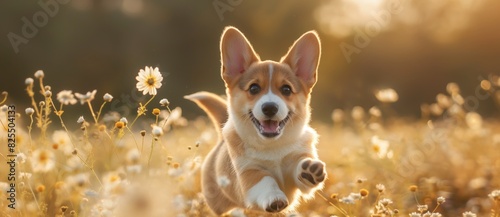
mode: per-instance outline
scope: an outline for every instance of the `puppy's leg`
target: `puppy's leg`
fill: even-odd
[[[280,188],[274,177],[268,172],[257,169],[247,169],[240,175],[242,186],[245,193],[245,206],[250,207],[256,206],[259,208],[268,212],[279,212],[287,207],[289,203],[287,197]]]
[[[300,160],[297,165],[295,171],[295,181],[297,186],[303,193],[308,194],[312,192],[315,189],[321,188],[326,177],[325,165],[322,161],[308,157],[305,157]]]

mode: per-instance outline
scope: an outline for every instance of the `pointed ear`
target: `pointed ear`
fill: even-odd
[[[319,60],[321,53],[320,39],[315,31],[309,31],[301,36],[292,46],[284,57],[282,57],[281,62],[286,64],[290,66],[294,73],[310,88],[312,88],[316,82],[317,78],[317,69],[319,64]]]
[[[255,62],[260,61],[259,56],[254,52],[253,48],[244,35],[237,29],[233,27],[226,27],[222,35],[220,44],[222,67],[222,77],[227,83],[231,83],[229,81],[237,77],[246,71],[251,64]]]

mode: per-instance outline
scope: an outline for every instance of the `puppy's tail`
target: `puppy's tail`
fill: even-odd
[[[201,108],[205,111],[211,120],[215,127],[218,133],[219,138],[220,140],[222,135],[221,131],[223,124],[227,121],[228,117],[227,110],[227,105],[226,100],[215,94],[203,91],[199,92],[193,94],[184,96],[184,98],[194,102]]]

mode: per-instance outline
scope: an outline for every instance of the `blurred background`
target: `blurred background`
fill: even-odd
[[[182,106],[184,116],[193,117],[203,114],[194,104],[183,99],[183,95],[203,90],[224,94],[224,86],[220,77],[219,38],[224,26],[231,25],[237,27],[247,36],[262,59],[278,60],[301,34],[312,29],[317,30],[322,40],[322,56],[319,71],[319,80],[312,95],[313,120],[329,122],[333,108],[350,109],[358,104],[366,109],[379,103],[373,93],[379,89],[392,88],[399,94],[399,100],[391,106],[401,116],[419,117],[421,103],[433,103],[438,93],[446,93],[446,83],[455,82],[460,86],[463,97],[476,96],[480,81],[500,73],[500,12],[500,1],[488,0],[413,0],[331,0],[311,1],[289,0],[214,0],[206,1],[184,0],[39,0],[34,1],[3,1],[0,16],[0,91],[9,91],[9,102],[18,105],[24,110],[29,100],[24,90],[24,80],[40,69],[44,71],[46,84],[51,85],[54,94],[65,89],[83,93],[97,88],[97,107],[102,101],[102,95],[107,92],[115,96],[115,104],[107,109],[118,108],[123,115],[134,115],[138,100],[144,100],[135,88],[135,76],[143,66],[158,66],[165,77],[157,99],[168,98],[172,107]],[[499,111],[491,100],[479,100],[478,112],[487,115],[496,115]],[[88,110],[71,109],[75,116]]]

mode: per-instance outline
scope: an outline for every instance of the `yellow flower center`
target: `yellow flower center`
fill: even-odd
[[[48,160],[48,158],[47,153],[43,152],[42,152],[39,157],[39,161],[44,163],[44,162]]]
[[[151,86],[155,84],[155,79],[151,77],[149,78],[148,78],[146,82],[147,82],[147,84]]]

